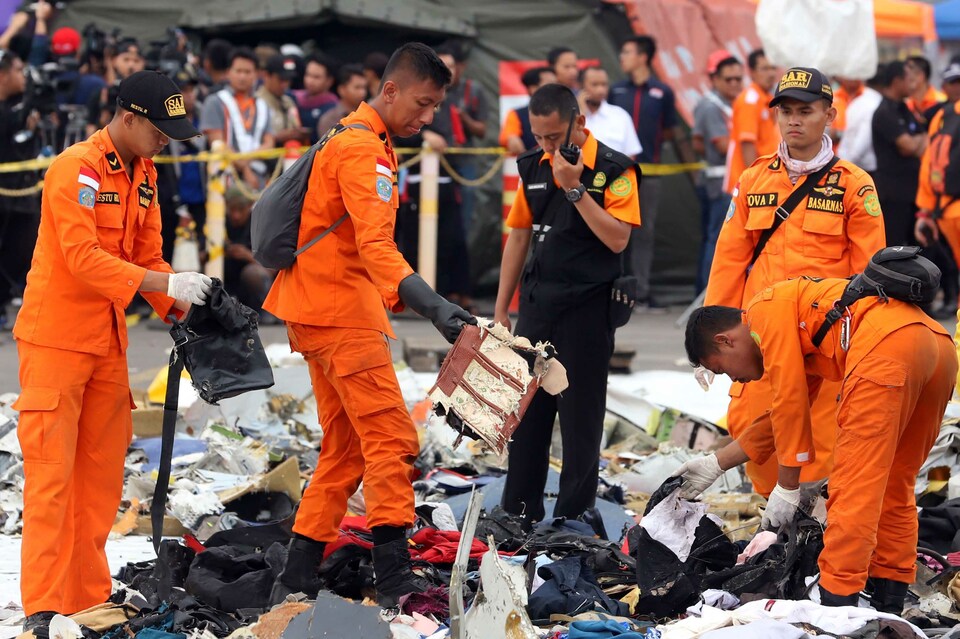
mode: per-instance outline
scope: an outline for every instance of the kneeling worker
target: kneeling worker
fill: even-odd
[[[819,561],[821,599],[825,605],[854,605],[869,576],[876,584],[872,602],[878,610],[901,614],[907,586],[915,577],[918,528],[914,490],[916,476],[939,433],[942,416],[953,391],[958,365],[954,345],[944,329],[916,306],[892,299],[885,303],[878,297],[866,297],[849,306],[847,317],[833,324],[818,349],[811,341],[847,285],[848,280],[798,278],[762,290],[743,310],[721,306],[707,306],[693,313],[686,328],[686,349],[690,362],[745,384],[769,376],[773,395],[772,410],[752,424],[739,439],[715,454],[687,462],[676,474],[685,477],[684,497],[693,498],[711,485],[724,470],[750,459],[764,463],[775,451],[780,461],[778,484],[768,502],[763,524],[774,529],[793,519],[800,501],[799,480],[802,465],[815,461],[810,409],[824,379],[843,380],[837,412],[838,425],[834,467],[829,479],[828,524]]]
[[[841,159],[834,164],[833,143],[826,132],[836,116],[830,80],[814,68],[791,68],[782,76],[770,105],[774,111],[782,140],[776,153],[760,157],[740,177],[717,243],[704,304],[743,308],[762,288],[803,275],[822,277],[848,277],[863,270],[871,256],[885,246],[884,224],[873,181],[863,169]],[[817,459],[802,468],[801,481],[807,484],[827,477],[833,465],[833,450],[836,427],[836,397],[840,391],[840,383],[827,381],[811,410],[812,436]],[[757,418],[771,409],[772,395],[769,379],[765,378],[746,385],[733,383],[726,425],[735,439]],[[767,497],[777,483],[777,460],[774,456],[765,464],[747,463],[746,470],[756,492]],[[802,190],[810,176],[820,179],[781,221],[791,193]]]

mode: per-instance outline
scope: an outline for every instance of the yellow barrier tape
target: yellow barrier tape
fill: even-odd
[[[657,176],[674,175],[683,173],[694,172],[701,170],[707,167],[706,163],[699,162],[693,163],[669,164],[650,164],[642,163],[639,165],[643,175],[650,176]]]
[[[219,161],[230,162],[240,159],[273,159],[280,158],[287,154],[288,149],[279,148],[240,153],[229,152],[225,153],[202,152],[197,154],[175,157],[169,156],[158,156],[153,161],[158,164]],[[704,162],[676,164],[639,164],[643,175],[657,176],[672,175],[698,171],[707,167]],[[449,148],[441,155],[441,159],[446,155],[474,155],[495,156],[497,160],[484,177],[488,180],[498,171],[503,160],[507,153],[503,147],[488,147],[484,148]],[[54,158],[40,158],[33,160],[0,164],[0,173],[7,173],[42,170],[48,168]],[[422,150],[418,148],[400,147],[394,150],[399,155],[413,155],[399,166],[404,169],[416,163]],[[474,186],[482,183],[486,180],[467,180],[456,174],[455,179],[462,184]],[[300,153],[306,152],[310,147],[303,146],[299,149]],[[444,168],[453,175],[446,163]]]

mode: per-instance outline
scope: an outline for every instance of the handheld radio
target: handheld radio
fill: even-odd
[[[565,160],[571,164],[576,164],[578,160],[581,151],[579,147],[570,143],[570,139],[573,126],[576,120],[578,113],[576,108],[572,108],[564,143],[559,148],[559,153]]]

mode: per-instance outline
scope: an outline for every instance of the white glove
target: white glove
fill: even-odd
[[[167,295],[177,300],[200,306],[204,305],[212,287],[212,279],[204,274],[196,272],[183,272],[169,275]]]
[[[682,499],[696,499],[716,481],[724,472],[720,467],[715,455],[711,454],[693,459],[686,462],[670,476],[675,477],[680,476],[684,480],[679,491]]]
[[[782,488],[778,483],[771,493],[762,519],[762,529],[775,530],[793,520],[801,499],[801,492],[799,488],[790,490]]]
[[[715,374],[711,371],[702,366],[697,366],[694,370],[694,375],[696,380],[704,392],[708,392],[715,378]]]

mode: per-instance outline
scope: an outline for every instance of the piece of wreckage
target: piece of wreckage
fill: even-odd
[[[466,325],[444,361],[435,384],[428,394],[437,415],[445,417],[448,424],[460,434],[454,448],[463,436],[482,441],[498,455],[502,455],[538,389],[557,395],[568,387],[566,370],[558,359],[556,349],[548,342],[540,342],[533,346],[526,337],[514,337],[506,327],[479,317],[477,326]]]

